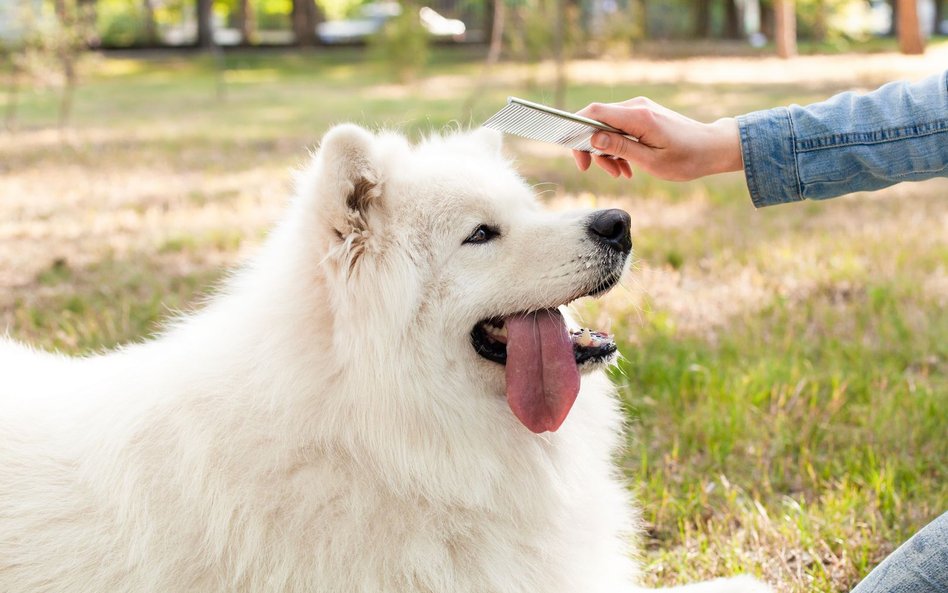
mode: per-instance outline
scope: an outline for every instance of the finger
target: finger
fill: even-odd
[[[584,171],[588,170],[591,163],[591,158],[589,153],[583,151],[579,151],[573,150],[573,157],[579,170]]]
[[[596,103],[592,103],[574,113],[577,114],[576,115],[592,119],[596,119],[598,121],[603,121],[597,119],[596,114],[601,113],[606,104]]]
[[[627,178],[632,178],[632,171],[631,166],[629,162],[623,159],[615,160],[620,170],[621,174]]]
[[[649,106],[628,106],[609,104],[593,103],[579,112],[580,115],[599,121],[620,130],[625,133],[648,143],[655,137],[660,136],[655,114]]]
[[[593,158],[597,165],[604,170],[614,178],[618,177],[620,174],[619,168],[617,162],[613,159],[606,156],[598,155],[593,155]]]
[[[611,155],[641,166],[649,162],[654,153],[655,149],[618,134],[603,132],[598,132],[592,136],[591,141],[592,146],[606,154]]]

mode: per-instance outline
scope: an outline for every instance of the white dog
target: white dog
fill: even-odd
[[[628,214],[615,210],[555,215],[543,212],[501,154],[499,138],[486,131],[431,139],[414,148],[400,137],[345,125],[331,130],[299,184],[298,196],[255,260],[234,275],[202,312],[181,319],[156,340],[81,360],[46,354],[0,339],[0,593],[149,593],[218,592],[613,593],[635,590],[636,569],[626,543],[636,520],[612,464],[622,420],[601,367],[612,358],[616,347],[605,334],[568,329],[556,308],[582,296],[605,292],[619,279],[631,249]],[[741,577],[694,585],[683,590],[720,593],[768,590],[754,579]]]

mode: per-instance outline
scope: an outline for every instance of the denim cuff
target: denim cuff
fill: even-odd
[[[794,149],[794,138],[789,111],[785,106],[768,110],[754,112],[737,117],[746,180],[753,204],[758,208],[765,206],[803,200]]]

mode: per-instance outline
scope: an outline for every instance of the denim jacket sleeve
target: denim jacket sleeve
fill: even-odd
[[[753,203],[757,207],[808,199],[825,199],[856,191],[876,190],[902,181],[914,181],[948,175],[948,70],[916,83],[898,82],[890,83],[869,94],[842,93],[826,101],[803,107],[795,105],[750,113],[737,118],[746,179]]]

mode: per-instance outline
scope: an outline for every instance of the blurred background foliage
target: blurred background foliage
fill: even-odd
[[[375,0],[0,0],[0,41],[9,47],[23,40],[22,27],[71,12],[85,12],[89,47],[111,48],[176,46],[333,44],[341,42],[308,34],[324,21],[357,20],[393,20],[364,12],[376,5],[392,4]],[[428,5],[443,16],[465,22],[466,32],[440,39],[463,43],[480,43],[489,40],[496,10],[506,10],[520,33],[510,47],[516,56],[537,59],[545,56],[541,48],[548,47],[557,11],[569,12],[566,31],[580,53],[595,53],[602,50],[603,38],[627,41],[642,39],[748,39],[763,44],[775,34],[775,4],[790,0],[432,0]],[[795,0],[796,32],[799,40],[819,42],[836,39],[862,41],[874,35],[895,35],[901,0]],[[910,0],[916,9],[921,36],[943,33],[946,0]],[[371,34],[341,41],[366,43]],[[410,10],[415,13],[424,3],[415,3]],[[211,31],[211,39],[201,39],[204,31]]]
[[[78,81],[76,62],[85,50],[199,48],[220,56],[221,49],[369,45],[373,59],[395,80],[405,83],[422,75],[433,44],[487,48],[487,67],[502,59],[534,64],[552,59],[558,71],[554,103],[561,104],[566,83],[562,68],[567,59],[597,57],[624,58],[651,44],[677,39],[685,52],[756,54],[775,52],[785,58],[798,54],[798,40],[804,51],[841,51],[870,48],[888,38],[896,38],[902,53],[922,53],[926,39],[948,31],[944,8],[948,0],[433,0],[429,2],[385,0],[0,0],[0,54],[8,66],[7,123],[14,121],[19,88],[31,85],[58,85],[62,90],[60,122],[68,122],[73,90]]]
[[[9,66],[7,122],[13,121],[20,85],[57,83],[63,90],[61,122],[68,120],[74,86],[77,82],[76,61],[84,50],[196,48],[218,53],[223,48],[239,47],[254,48],[370,45],[370,54],[396,81],[405,82],[419,77],[428,61],[432,44],[488,47],[487,66],[505,58],[529,64],[553,59],[559,71],[554,103],[561,104],[566,84],[562,66],[567,59],[589,57],[627,57],[644,44],[673,40],[717,44],[704,51],[752,54],[774,51],[785,58],[798,54],[798,42],[827,52],[872,46],[873,41],[895,36],[903,53],[921,53],[927,38],[948,31],[944,8],[948,0],[432,0],[428,2],[385,0],[0,0],[0,52]],[[697,46],[685,44],[686,51],[695,51]]]
[[[530,65],[551,61],[557,70],[552,102],[562,107],[566,85],[565,63],[570,59],[602,57],[623,59],[671,40],[682,53],[761,55],[775,52],[784,59],[802,52],[865,50],[890,47],[895,38],[902,53],[921,54],[927,39],[948,30],[945,10],[946,0],[429,0],[115,0],[0,0],[0,56],[7,65],[5,122],[13,126],[23,88],[60,88],[60,126],[69,121],[75,88],[79,81],[78,60],[90,50],[200,49],[215,55],[219,71],[217,93],[223,98],[222,51],[233,48],[308,48],[368,45],[368,57],[395,82],[409,82],[423,75],[433,45],[486,48],[485,72],[502,58]]]

